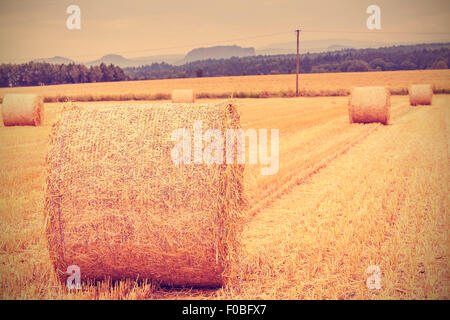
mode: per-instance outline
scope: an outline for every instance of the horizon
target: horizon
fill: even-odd
[[[301,42],[344,39],[380,43],[384,46],[399,44],[445,43],[450,42],[449,24],[450,16],[450,4],[447,0],[417,1],[399,0],[394,3],[384,0],[376,1],[381,9],[381,30],[368,31],[365,24],[368,17],[366,9],[373,1],[349,0],[338,3],[331,1],[316,3],[302,1],[280,0],[249,1],[243,4],[237,1],[211,3],[203,0],[198,0],[187,3],[180,1],[165,2],[136,0],[127,3],[101,0],[91,3],[85,0],[71,1],[40,0],[36,1],[25,0],[12,2],[0,1],[0,38],[5,45],[0,52],[0,63],[19,63],[54,57],[63,57],[82,63],[92,62],[112,53],[129,59],[170,55],[184,55],[193,48],[232,45],[260,49],[279,43],[295,42],[294,28],[301,28]],[[69,30],[65,24],[70,15],[65,12],[70,4],[79,5],[81,12],[81,30]]]
[[[181,56],[185,57],[190,51],[184,54],[173,54],[161,55],[149,56],[131,57],[127,57],[123,55],[114,53],[106,54],[90,61],[81,61],[73,60],[67,57],[59,56],[48,57],[42,58],[38,58],[24,62],[24,63],[33,62],[46,62],[51,59],[70,59],[72,63],[81,64],[85,64],[89,65],[92,64],[97,63],[104,58],[113,57],[123,58],[129,61],[138,61],[139,59],[160,57],[167,56]],[[349,47],[330,50],[313,52],[300,52],[300,55],[311,54],[317,54],[329,52],[338,52],[344,50],[358,50],[371,49],[388,48],[396,46],[404,46],[427,45],[435,45],[444,44],[442,45],[450,44],[450,41],[446,42],[441,42],[419,43],[405,43],[389,44],[383,45],[379,47],[371,47],[353,48]],[[285,55],[292,55],[296,53],[276,54],[260,54],[256,52],[262,48],[256,48],[250,47],[256,50],[253,56],[264,55],[268,56]],[[212,47],[200,47],[195,49],[202,49],[211,48]],[[225,47],[229,47],[234,45],[230,45],[228,46],[222,46]],[[166,62],[171,65],[175,64]],[[246,57],[252,57],[250,56],[243,56]],[[188,61],[191,62],[198,60]],[[228,57],[223,59],[229,59]],[[211,46],[216,47],[218,46]]]

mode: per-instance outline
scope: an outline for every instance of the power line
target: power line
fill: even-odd
[[[140,53],[144,52],[157,51],[168,50],[185,48],[203,46],[208,46],[216,44],[221,43],[236,41],[240,41],[253,39],[260,38],[270,37],[278,35],[292,33],[290,32],[281,32],[277,33],[267,34],[263,35],[253,36],[242,38],[237,38],[225,40],[221,40],[213,42],[207,43],[203,43],[187,45],[170,47],[161,48],[144,50],[128,51],[124,52],[120,52],[121,54]]]
[[[298,30],[295,30],[297,38],[297,47],[296,64],[296,95],[298,98],[299,94],[299,66],[300,62],[299,47],[299,37],[300,29],[296,29]]]
[[[284,34],[291,34],[292,31],[288,31],[286,32],[282,32],[260,35],[238,38],[223,40],[207,43],[200,43],[187,45],[167,47],[162,47],[154,49],[137,50],[129,51],[124,51],[116,53],[118,54],[132,54],[149,52],[169,50],[178,49],[182,49],[194,47],[205,46],[209,46],[214,45],[220,43],[225,43],[235,41],[241,41],[250,40],[254,39],[261,38],[271,37]],[[439,35],[450,35],[450,32],[419,32],[412,32],[378,31],[360,31],[338,30],[332,30],[306,29],[301,32],[320,33],[337,33],[344,34],[348,33],[361,34],[375,34],[379,33],[388,34],[406,34],[419,35],[417,34],[426,35],[434,34]],[[98,56],[102,54],[84,54],[86,55],[69,56],[72,58],[81,58],[83,57]]]
[[[338,30],[332,29],[334,30],[318,29],[304,29],[306,30],[302,30],[302,32],[313,33],[322,33],[355,34],[401,34],[422,35],[450,35],[450,32],[421,32],[401,31],[382,31],[378,30],[374,31],[365,31],[343,30]]]

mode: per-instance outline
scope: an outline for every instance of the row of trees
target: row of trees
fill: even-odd
[[[128,78],[120,67],[115,66],[111,64],[107,65],[103,63],[98,66],[87,67],[81,64],[60,64],[62,65],[37,62],[31,62],[23,64],[0,64],[0,87],[19,86],[31,86],[76,83],[98,82],[119,81],[129,80]]]
[[[384,71],[426,69],[447,69],[450,61],[450,44],[438,44],[436,45],[394,46],[394,47],[374,49],[346,50],[315,54],[302,54],[300,61],[300,73],[347,72]],[[124,69],[130,79],[138,80],[172,78],[254,75],[281,74],[296,73],[296,55],[278,55],[276,56],[255,56],[249,57],[198,61],[179,66],[175,66],[164,63],[155,63],[149,66]]]

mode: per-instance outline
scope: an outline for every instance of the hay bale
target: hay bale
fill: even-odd
[[[433,90],[431,85],[429,84],[419,84],[417,85],[410,85],[408,89],[410,101],[410,105],[412,106],[421,105],[432,105]]]
[[[2,108],[2,115],[4,126],[41,126],[44,106],[43,100],[41,97],[34,94],[6,94],[3,99]]]
[[[194,103],[195,101],[195,95],[193,90],[185,89],[176,89],[172,91],[172,103]]]
[[[222,130],[239,127],[239,116],[232,104],[223,103],[214,105],[195,105],[172,104],[107,106],[75,108],[64,112],[52,131],[47,159],[48,173],[46,195],[46,231],[51,259],[61,280],[65,282],[67,266],[74,265],[80,266],[82,279],[88,280],[136,278],[157,280],[165,285],[178,286],[216,287],[224,284],[229,276],[238,243],[236,235],[239,229],[243,202],[242,193],[243,165],[174,164],[171,157],[171,149],[180,142],[171,141],[171,134],[176,129],[187,127],[194,141],[193,122],[201,119],[203,132],[211,128]]]
[[[349,110],[349,117],[350,123],[365,123],[380,122],[385,125],[389,124],[390,112],[390,93],[385,87],[356,87],[352,89],[348,104]]]

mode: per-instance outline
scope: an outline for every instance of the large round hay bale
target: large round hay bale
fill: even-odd
[[[43,100],[41,97],[34,94],[6,94],[3,99],[2,108],[2,115],[4,126],[37,126],[41,125],[43,114],[44,105]]]
[[[172,103],[191,103],[195,102],[195,94],[193,90],[187,89],[176,89],[172,91]]]
[[[429,84],[418,84],[416,85],[410,85],[408,89],[409,93],[410,103],[411,106],[422,105],[432,105],[433,90],[431,85]]]
[[[156,280],[165,285],[211,287],[223,285],[228,277],[238,243],[236,234],[239,229],[242,206],[242,182],[243,166],[234,164],[175,164],[171,155],[173,148],[181,142],[170,139],[174,130],[182,128],[189,130],[194,145],[193,123],[198,120],[202,121],[202,130],[239,128],[239,117],[232,104],[223,103],[214,105],[197,105],[169,104],[84,107],[65,111],[52,130],[47,158],[48,172],[46,196],[46,231],[51,259],[62,282],[66,277],[67,266],[75,265],[80,268],[82,279],[88,280],[136,278]],[[192,147],[192,160],[195,155]]]
[[[368,123],[379,122],[386,125],[389,124],[390,114],[390,93],[385,87],[356,87],[352,89],[349,101],[349,117],[350,123]]]

